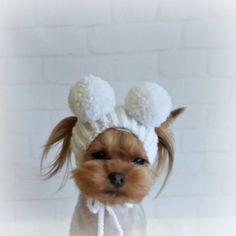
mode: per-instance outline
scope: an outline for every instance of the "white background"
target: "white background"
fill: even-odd
[[[168,90],[173,99],[174,107],[187,106],[187,111],[176,123],[174,127],[176,142],[176,159],[173,174],[167,186],[160,197],[154,201],[151,196],[144,202],[148,218],[222,218],[236,217],[236,121],[236,5],[235,0],[52,0],[0,0],[0,104],[1,108],[0,125],[0,222],[24,222],[69,221],[78,194],[71,179],[61,191],[55,192],[60,185],[60,176],[48,181],[42,181],[39,170],[42,148],[51,130],[58,121],[71,114],[67,105],[68,88],[85,74],[95,74],[107,80],[116,89],[117,99],[120,103],[128,89],[135,81],[149,80],[158,82]]]

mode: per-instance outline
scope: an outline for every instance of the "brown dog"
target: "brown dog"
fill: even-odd
[[[168,162],[168,169],[165,182],[172,169],[174,157],[174,147],[171,129],[171,124],[184,110],[184,108],[180,108],[171,112],[168,118],[160,127],[156,128],[156,133],[158,137],[158,162],[151,168],[142,144],[137,137],[130,132],[120,129],[108,129],[96,137],[84,154],[78,166],[72,173],[75,182],[81,192],[79,201],[76,207],[71,227],[71,236],[84,235],[88,235],[95,236],[97,231],[97,217],[89,211],[86,206],[86,200],[88,197],[95,198],[104,204],[117,205],[121,205],[127,203],[139,203],[148,193],[155,179],[159,174],[166,162]],[[71,157],[71,149],[70,142],[72,134],[72,130],[77,121],[77,117],[68,117],[60,122],[53,130],[46,144],[44,151],[44,158],[54,144],[62,141],[62,146],[58,155],[51,169],[48,173],[49,177],[55,175]],[[133,208],[126,208],[116,209],[118,218],[120,219],[120,224],[124,231],[124,235],[145,235],[146,227],[145,218],[141,205],[135,204]],[[117,231],[113,225],[112,221],[107,214],[105,220],[107,223],[104,229],[105,235],[116,235]]]
[[[76,167],[71,173],[80,191],[80,197],[73,216],[70,235],[74,236],[83,235],[100,236],[117,235],[122,236],[145,235],[146,225],[146,220],[140,203],[149,192],[152,185],[168,160],[168,170],[163,187],[173,166],[174,152],[171,130],[171,123],[185,108],[180,108],[171,112],[171,99],[165,89],[153,82],[144,82],[131,88],[128,93],[123,106],[115,106],[115,98],[113,89],[106,81],[94,76],[89,76],[82,79],[71,88],[69,96],[69,105],[76,117],[69,117],[60,122],[53,130],[46,144],[43,157],[47,154],[53,145],[62,141],[62,146],[48,173],[49,178],[54,175],[65,165],[69,162],[72,151],[76,161]]]

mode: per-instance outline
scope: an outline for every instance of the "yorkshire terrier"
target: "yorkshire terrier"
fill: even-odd
[[[165,184],[173,166],[174,154],[174,147],[171,129],[171,124],[185,109],[181,108],[171,111],[171,99],[165,90],[155,83],[144,82],[130,89],[123,106],[115,106],[114,91],[108,83],[97,77],[91,75],[82,79],[71,88],[69,96],[69,104],[72,111],[75,115],[64,119],[54,128],[44,148],[43,160],[54,144],[62,142],[58,155],[48,173],[49,178],[53,176],[69,161],[73,152],[76,162],[76,167],[72,172],[72,176],[80,192],[79,199],[74,211],[70,231],[70,236],[144,236],[146,232],[146,218],[141,203],[145,196],[147,196],[154,182],[167,162],[168,170],[162,188]]]

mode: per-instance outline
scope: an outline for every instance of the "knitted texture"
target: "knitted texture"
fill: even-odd
[[[144,82],[130,89],[126,98],[124,106],[115,106],[115,99],[114,92],[110,85],[100,78],[93,76],[89,76],[80,80],[71,88],[69,96],[69,104],[72,111],[78,118],[78,121],[73,129],[72,139],[71,143],[72,149],[76,157],[78,165],[80,158],[94,139],[108,128],[122,128],[127,130],[134,134],[142,142],[150,164],[154,163],[156,159],[158,138],[155,132],[155,127],[159,127],[167,118],[171,110],[171,100],[165,89],[154,83]]]
[[[111,112],[114,107],[115,103],[115,99],[114,92],[112,88],[108,83],[101,79],[92,75],[90,75],[80,80],[71,88],[68,100],[70,107],[72,111],[78,118],[82,122],[92,122],[97,120],[103,115]]]
[[[135,118],[146,127],[150,127],[159,126],[163,122],[164,122],[166,118],[169,114],[171,107],[171,99],[165,90],[160,86],[155,83],[147,82],[143,82],[130,89],[127,96],[125,100],[125,107],[129,115]]]

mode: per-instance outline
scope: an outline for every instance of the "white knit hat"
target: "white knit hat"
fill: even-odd
[[[78,120],[73,130],[71,145],[72,145],[72,150],[78,161],[81,155],[89,146],[94,139],[108,128],[121,128],[129,131],[139,138],[139,139],[143,144],[150,164],[153,164],[157,155],[157,148],[158,138],[155,132],[155,127],[159,127],[167,118],[171,110],[171,99],[166,91],[156,83],[148,82],[143,82],[130,89],[127,95],[123,106],[115,106],[115,98],[114,91],[108,83],[100,78],[90,75],[80,80],[71,88],[69,96],[69,105],[73,113],[77,116]]]

